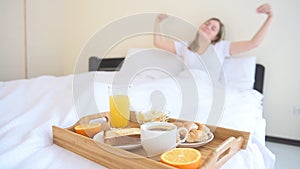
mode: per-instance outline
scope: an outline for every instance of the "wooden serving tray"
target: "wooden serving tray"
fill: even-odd
[[[150,169],[154,168],[169,169],[174,167],[159,162],[158,158],[147,158],[140,153],[144,149],[140,150],[128,151],[116,148],[107,144],[95,141],[91,138],[75,133],[73,128],[80,123],[86,123],[94,119],[101,118],[105,113],[99,113],[97,114],[89,115],[82,118],[72,126],[68,128],[61,128],[56,126],[52,126],[53,136],[53,142],[58,145],[68,150],[78,154],[97,163],[109,168],[125,168],[138,169],[143,168]],[[212,130],[214,135],[214,139],[206,145],[197,148],[195,148],[201,152],[202,158],[200,169],[212,169],[219,168],[235,154],[241,149],[246,149],[250,133],[248,132],[241,131],[225,128],[207,125]],[[137,127],[140,125],[132,118],[129,127]],[[181,121],[183,120],[169,119],[169,122]],[[106,129],[109,126],[104,123],[102,128]]]

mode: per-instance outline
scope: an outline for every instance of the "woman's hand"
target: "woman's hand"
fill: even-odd
[[[163,39],[162,34],[160,34],[159,26],[161,22],[167,18],[168,18],[168,15],[166,14],[160,13],[162,14],[158,14],[155,20],[154,27],[153,42],[154,46],[159,48],[162,49],[166,50],[175,54],[176,54],[176,50],[174,40],[168,39]]]
[[[162,13],[160,14],[158,14],[156,18],[156,22],[159,23],[169,17],[167,16],[169,15]]]
[[[270,4],[266,3],[261,5],[256,9],[257,13],[264,14],[265,14],[268,16],[264,23],[263,24],[256,33],[250,40],[242,41],[232,42],[230,46],[230,54],[233,55],[248,51],[259,46],[264,38],[265,36],[272,19],[273,13]]]
[[[261,5],[256,9],[257,12],[263,14],[267,14],[268,16],[272,16],[273,14],[272,8],[271,8],[270,4],[266,3]]]

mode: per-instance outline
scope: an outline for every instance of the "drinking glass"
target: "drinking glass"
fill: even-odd
[[[130,99],[128,95],[128,91],[130,87],[131,86],[123,85],[111,85],[113,86],[109,86],[109,98],[110,114],[109,112],[110,118],[110,123],[111,127],[116,128],[123,128],[127,126],[129,122],[130,116]]]

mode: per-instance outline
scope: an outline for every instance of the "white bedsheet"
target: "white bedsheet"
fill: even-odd
[[[64,149],[52,143],[52,125],[63,127],[68,127],[72,125],[82,116],[108,110],[107,87],[112,81],[115,73],[111,72],[99,72],[97,73],[92,72],[75,75],[77,80],[74,84],[74,76],[70,75],[61,77],[47,76],[43,76],[28,80],[20,80],[5,82],[0,82],[0,168],[53,168],[57,169],[64,168],[106,168],[102,166]],[[239,152],[222,167],[225,169],[229,168],[246,169],[270,169],[274,167],[275,156],[264,146],[265,121],[262,115],[262,107],[261,105],[262,95],[254,90],[248,91],[240,91],[232,89],[226,89],[226,103],[223,110],[222,119],[219,120],[218,125],[222,126],[251,132],[251,136],[247,150],[243,150]],[[181,112],[181,105],[182,101],[180,97],[181,92],[178,88],[178,84],[174,83],[174,79],[150,79],[146,77],[140,77],[133,80],[133,86],[131,92],[132,109],[139,110],[150,108],[154,106],[162,107],[159,105],[151,105],[149,100],[151,95],[156,92],[156,99],[161,99],[165,100],[164,109],[170,111],[173,117],[182,117],[186,116]],[[196,83],[201,87],[198,92],[199,96],[200,105],[197,109],[201,115],[197,116],[196,120],[202,122],[206,120],[210,111],[211,101],[211,86],[207,83],[203,83],[205,76],[196,73],[197,77],[204,77]],[[93,79],[93,90],[90,89],[90,84],[86,83],[85,79]],[[184,73],[177,78],[185,79]],[[79,88],[79,92],[73,92]]]

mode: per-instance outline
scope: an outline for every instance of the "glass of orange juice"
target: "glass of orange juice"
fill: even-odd
[[[113,86],[109,86],[109,95],[110,119],[110,123],[111,127],[116,128],[123,128],[127,126],[130,118],[130,100],[128,94],[128,90],[130,87],[131,86],[123,85],[111,85]]]

